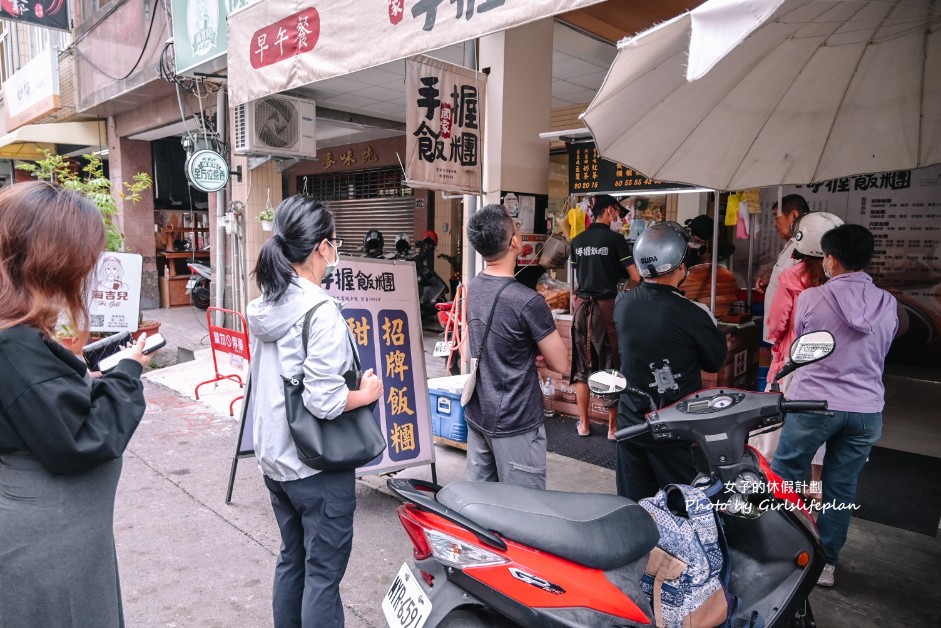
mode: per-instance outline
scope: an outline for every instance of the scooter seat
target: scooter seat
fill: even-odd
[[[437,492],[438,502],[505,538],[552,554],[590,568],[609,570],[631,563],[649,552],[659,542],[659,533],[653,518],[637,503],[619,496],[607,494],[589,494],[540,490],[502,483],[478,482],[456,482]]]

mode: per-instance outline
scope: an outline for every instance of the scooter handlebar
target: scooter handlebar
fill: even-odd
[[[617,441],[623,441],[640,435],[647,432],[650,427],[648,423],[645,422],[640,424],[630,426],[617,430],[614,435]]]
[[[805,412],[826,411],[828,408],[828,401],[805,401],[801,400],[789,401],[786,400],[781,402],[781,409],[783,413],[798,412]]]

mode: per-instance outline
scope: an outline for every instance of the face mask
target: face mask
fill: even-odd
[[[619,218],[615,218],[610,224],[611,231],[616,232],[620,232],[623,226],[623,221]]]
[[[827,268],[825,261],[828,258],[824,258],[824,262],[823,260],[822,265],[823,272],[826,278],[828,279],[832,278],[831,271],[831,270]]]
[[[335,270],[339,262],[338,251],[336,247],[332,242],[328,240],[328,243],[334,248],[335,254],[335,259],[332,263],[327,261],[325,257],[324,258],[326,265],[324,276],[326,277],[332,274]]]

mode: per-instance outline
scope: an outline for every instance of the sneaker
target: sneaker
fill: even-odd
[[[835,566],[836,565],[826,564],[817,582],[817,586],[830,587],[834,586],[835,580],[834,576]]]

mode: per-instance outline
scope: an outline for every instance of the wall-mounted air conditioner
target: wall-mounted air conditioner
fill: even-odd
[[[301,158],[312,158],[316,157],[315,108],[314,101],[279,95],[266,97],[237,106],[235,110],[234,137],[234,153],[238,155],[268,155],[278,157]]]

